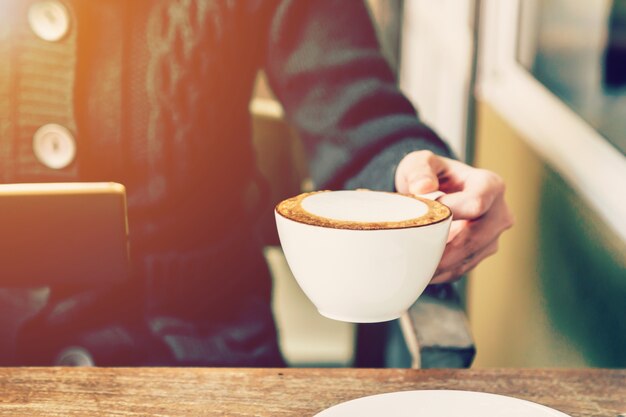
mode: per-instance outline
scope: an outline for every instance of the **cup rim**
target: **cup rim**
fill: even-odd
[[[413,195],[394,192],[359,189],[360,190],[340,190],[344,191],[367,192],[384,193],[398,195],[414,199],[420,201],[428,206],[428,212],[424,215],[418,217],[400,221],[376,222],[368,222],[332,219],[314,214],[309,212],[302,207],[302,201],[307,197],[320,193],[333,192],[333,190],[324,190],[302,193],[296,196],[283,200],[275,206],[275,212],[282,217],[286,219],[310,226],[342,230],[351,230],[355,231],[390,230],[409,229],[430,226],[444,222],[449,219],[452,215],[450,208],[440,202]]]

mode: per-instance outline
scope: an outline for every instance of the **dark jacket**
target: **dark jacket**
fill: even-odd
[[[243,203],[264,188],[255,164],[248,107],[257,71],[264,68],[273,89],[303,140],[316,188],[366,187],[376,189],[392,189],[395,166],[408,151],[427,148],[445,154],[448,148],[417,118],[413,107],[397,89],[394,76],[380,52],[367,10],[360,1],[164,0],[62,0],[69,17],[69,28],[59,41],[40,39],[28,19],[31,1],[6,0],[0,15],[0,182],[115,181],[126,185],[134,277],[120,292],[134,295],[122,303],[117,294],[105,301],[88,288],[54,288],[48,306],[22,333],[22,340],[36,357],[42,332],[67,346],[70,333],[77,344],[88,344],[83,333],[99,329],[114,338],[111,321],[129,341],[118,357],[102,356],[101,364],[169,363],[198,364],[268,364],[260,353],[266,346],[254,339],[275,339],[270,308],[270,279],[250,229],[259,207]],[[51,169],[40,162],[33,151],[33,135],[46,123],[60,124],[70,130],[76,142],[76,157],[63,169]],[[78,321],[57,308],[60,302],[79,304],[92,308]],[[102,313],[112,301],[122,313]],[[258,305],[258,311],[244,314],[244,306]],[[158,352],[151,356],[140,352],[145,346]],[[40,361],[51,360],[54,351]]]

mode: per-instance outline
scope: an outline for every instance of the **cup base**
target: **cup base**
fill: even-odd
[[[372,323],[385,322],[397,319],[403,314],[401,313],[396,313],[392,315],[375,318],[361,318],[339,315],[334,314],[330,314],[324,311],[318,309],[319,314],[327,318],[338,321],[353,323]]]

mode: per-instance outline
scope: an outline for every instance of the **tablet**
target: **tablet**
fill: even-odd
[[[125,187],[121,184],[113,183],[31,183],[27,184],[0,184],[0,287],[27,287],[65,285],[98,286],[128,279],[130,271]]]

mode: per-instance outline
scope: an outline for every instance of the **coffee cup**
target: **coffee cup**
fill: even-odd
[[[322,315],[335,320],[359,323],[378,322],[396,319],[416,301],[431,280],[444,251],[452,217],[450,209],[437,201],[426,198],[386,192],[363,190],[327,191],[306,193],[284,200],[276,206],[275,215],[279,237],[288,265],[301,288]]]

